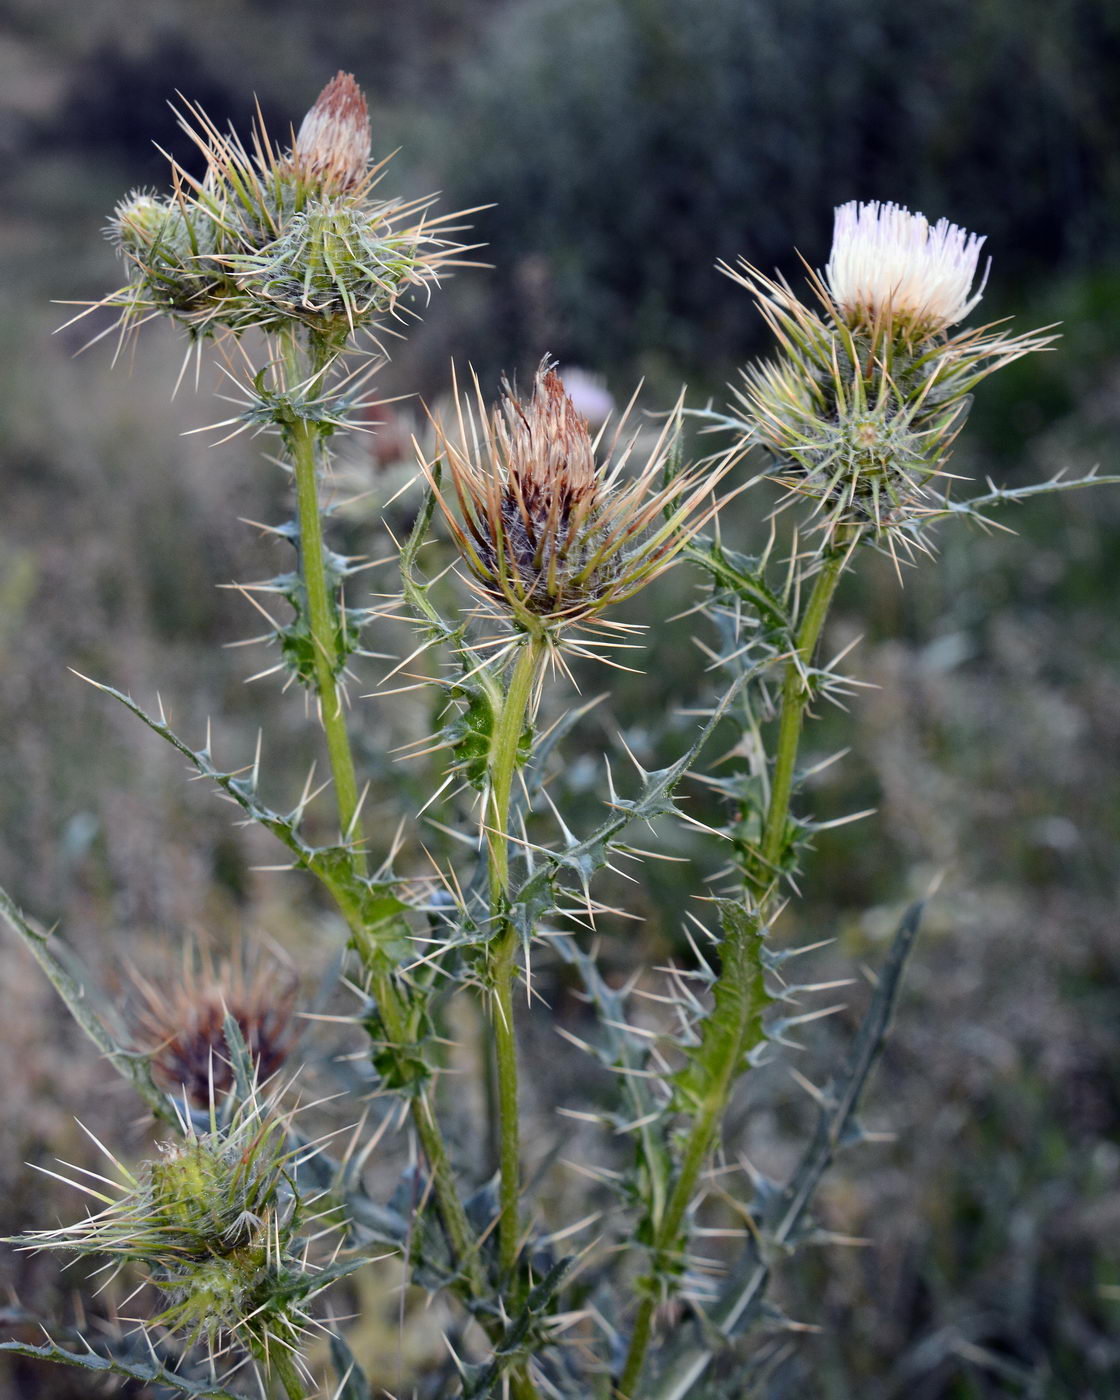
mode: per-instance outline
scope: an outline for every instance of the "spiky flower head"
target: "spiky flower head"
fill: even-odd
[[[462,556],[484,600],[525,633],[556,636],[570,628],[588,624],[607,608],[631,596],[664,570],[715,510],[710,496],[722,472],[683,472],[664,481],[679,429],[679,415],[671,415],[638,471],[627,473],[640,435],[624,439],[621,424],[609,449],[602,451],[602,431],[593,439],[549,358],[540,363],[530,400],[523,402],[506,383],[500,404],[488,414],[476,379],[477,412],[456,393],[457,436],[453,438],[437,423],[437,460],[446,465],[456,510],[428,464],[424,466]]]
[[[295,1038],[293,1017],[298,981],[278,964],[244,954],[218,959],[204,946],[184,951],[181,965],[168,977],[152,980],[134,973],[139,996],[133,1015],[133,1034],[139,1050],[148,1056],[156,1083],[178,1099],[184,1096],[194,1108],[205,1108],[215,1095],[223,1099],[234,1086],[233,1052],[226,1035],[227,1016],[236,1024],[260,1084],[271,1080],[287,1059]]]
[[[1050,343],[1052,336],[1011,334],[990,327],[950,334],[949,327],[975,306],[981,293],[973,290],[981,239],[942,220],[936,225],[893,204],[850,204],[838,209],[831,257],[825,274],[808,274],[816,305],[806,305],[783,280],[772,280],[744,261],[720,269],[751,292],[780,347],[776,359],[745,369],[736,398],[745,442],[763,444],[775,455],[774,477],[792,493],[814,499],[827,543],[839,529],[893,542],[944,501],[937,482],[970,406],[974,386],[995,370]]]
[[[370,130],[366,101],[351,74],[339,73],[324,89],[304,119],[290,151],[273,141],[259,116],[248,144],[233,131],[223,131],[199,108],[186,104],[179,122],[202,154],[206,171],[198,179],[173,160],[169,195],[133,195],[116,207],[107,232],[132,264],[129,284],[101,302],[121,309],[121,331],[130,331],[153,315],[168,314],[197,337],[257,328],[272,332],[295,320],[340,347],[361,323],[370,327],[377,316],[395,312],[402,294],[413,288],[430,288],[461,251],[447,218],[432,220],[427,213],[435,196],[411,201],[379,199],[373,194],[387,163],[370,164]]]
[[[272,1351],[291,1352],[308,1321],[302,1305],[318,1289],[299,1244],[310,1202],[300,1197],[294,1185],[298,1167],[315,1149],[289,1146],[289,1122],[256,1093],[223,1118],[212,1108],[207,1131],[184,1115],[182,1138],[161,1145],[159,1156],[131,1170],[106,1150],[118,1179],[86,1174],[106,1189],[70,1182],[104,1207],[72,1226],[28,1233],[18,1241],[26,1249],[49,1249],[137,1264],[161,1295],[161,1310],[145,1325],[173,1330],[189,1345],[201,1340],[214,1356],[236,1341],[267,1366]]]
[[[410,222],[411,209],[382,204],[369,209],[340,199],[312,200],[291,217],[280,236],[258,251],[225,257],[239,288],[256,302],[262,326],[294,319],[327,336],[343,335],[395,306],[402,295],[413,287],[438,280],[442,243]]]
[[[921,214],[892,203],[852,201],[836,208],[832,248],[824,277],[833,301],[852,323],[885,321],[907,322],[921,332],[940,331],[963,320],[981,300],[987,271],[975,291],[978,261],[985,237],[967,232],[943,217],[934,226]]]

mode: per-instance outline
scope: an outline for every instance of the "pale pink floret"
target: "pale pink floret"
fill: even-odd
[[[366,98],[351,74],[339,72],[323,90],[302,121],[295,143],[293,154],[295,162],[309,178],[317,178],[324,183],[325,192],[345,191],[357,185],[366,172],[371,155],[371,135]]]
[[[932,226],[924,216],[892,203],[853,201],[836,208],[832,249],[824,276],[833,299],[847,315],[874,319],[881,315],[910,321],[926,330],[942,329],[963,319],[980,302],[987,276],[987,269],[976,292],[972,291],[984,237],[969,233],[943,218]]]

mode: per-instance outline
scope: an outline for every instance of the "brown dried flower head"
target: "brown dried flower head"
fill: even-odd
[[[307,180],[318,185],[322,194],[340,193],[351,189],[361,181],[367,170],[371,156],[371,133],[366,99],[353,76],[340,71],[324,88],[302,121],[292,152],[292,163]]]
[[[724,470],[687,471],[662,481],[679,433],[679,410],[670,416],[639,471],[627,473],[640,436],[636,431],[623,442],[624,419],[600,460],[602,432],[593,439],[547,356],[536,373],[532,398],[525,404],[505,385],[500,405],[488,415],[476,378],[477,412],[456,393],[457,441],[436,423],[437,459],[446,464],[457,512],[442,489],[432,464],[424,468],[463,557],[488,604],[498,603],[519,629],[539,636],[588,623],[606,608],[630,596],[663,571],[717,508],[710,494]]]
[[[153,1075],[159,1086],[177,1097],[184,1094],[194,1107],[205,1107],[213,1097],[220,1099],[233,1087],[233,1067],[224,1029],[227,1014],[236,1022],[256,1070],[258,1082],[264,1083],[282,1067],[295,1039],[293,1013],[298,988],[295,977],[275,963],[243,954],[217,959],[206,948],[186,949],[178,974],[159,984],[133,973],[140,999],[133,1013],[133,1035],[139,1049],[150,1056]]]

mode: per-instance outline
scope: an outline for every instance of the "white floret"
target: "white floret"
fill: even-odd
[[[892,203],[852,201],[836,209],[832,249],[824,276],[831,295],[846,314],[875,318],[883,314],[910,321],[929,329],[940,329],[961,321],[981,301],[987,269],[978,288],[973,291],[983,236],[971,234],[943,218],[932,226],[924,216]]]

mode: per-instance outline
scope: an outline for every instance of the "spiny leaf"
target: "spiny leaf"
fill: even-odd
[[[635,1128],[635,1153],[643,1179],[639,1183],[638,1192],[651,1218],[658,1219],[663,1212],[671,1169],[671,1159],[658,1123],[669,1107],[669,1096],[655,1094],[650,1080],[640,1074],[623,1072],[618,1076],[629,1122],[641,1125]],[[567,962],[578,970],[584,988],[599,1019],[606,1045],[602,1058],[614,1069],[624,1071],[644,1069],[648,1055],[648,1044],[626,1030],[626,1010],[624,998],[604,981],[593,958],[580,949],[573,938],[554,939],[553,946]]]
[[[672,799],[675,790],[743,687],[771,664],[768,658],[736,677],[689,747],[671,766],[643,774],[642,788],[637,797],[617,800],[610,816],[592,833],[557,850],[545,850],[542,858],[547,875],[539,871],[530,876],[510,900],[514,906],[539,904],[542,882],[549,882],[565,870],[573,871],[584,885],[596,871],[606,866],[616,838],[636,820],[648,820],[667,815],[681,816]]]
[[[332,1333],[330,1337],[330,1348],[332,1361],[340,1382],[339,1388],[332,1392],[332,1400],[371,1400],[372,1393],[369,1382],[364,1372],[354,1357],[345,1339],[337,1333]]]
[[[0,1344],[0,1351],[38,1358],[105,1374],[117,1375],[152,1385],[164,1386],[184,1395],[212,1400],[248,1400],[244,1393],[231,1391],[219,1384],[192,1381],[173,1372],[155,1360],[148,1362],[130,1362],[103,1356],[91,1350],[84,1354],[70,1351],[49,1340],[41,1346],[13,1341]]]
[[[1015,488],[997,488],[989,481],[990,491],[963,501],[954,501],[943,495],[935,495],[938,505],[927,512],[913,527],[919,529],[931,522],[955,516],[969,517],[981,521],[985,519],[983,511],[1001,505],[1019,503],[1037,496],[1099,485],[1120,485],[1120,475],[1101,475],[1091,472],[1081,478],[1065,479],[1060,472],[1048,481]]]
[[[749,1056],[768,1038],[763,1025],[763,1014],[773,1000],[765,985],[765,966],[762,954],[765,930],[756,914],[731,901],[720,901],[719,910],[724,936],[720,944],[721,968],[715,983],[713,1008],[700,1024],[700,1044],[687,1050],[688,1063],[673,1079],[679,1104],[694,1110],[712,1095],[725,1096],[731,1082],[747,1069]]]
[[[557,1262],[542,1281],[531,1291],[522,1310],[512,1321],[495,1344],[492,1360],[478,1368],[469,1368],[463,1384],[460,1400],[489,1400],[510,1363],[533,1353],[541,1340],[535,1335],[539,1330],[538,1324],[547,1314],[574,1261],[574,1256],[566,1256]]]
[[[354,851],[347,845],[312,846],[299,835],[297,821],[271,810],[257,798],[254,782],[239,775],[238,770],[226,772],[216,767],[207,751],[193,749],[173,731],[164,720],[154,718],[127,695],[110,686],[91,680],[93,686],[116,699],[186,758],[199,773],[212,781],[252,819],[279,839],[292,852],[297,866],[308,869],[327,887],[352,928],[360,928],[371,950],[381,957],[387,967],[399,962],[410,950],[407,931],[398,916],[409,907],[396,892],[395,881],[366,876],[360,871]]]
[[[50,980],[76,1022],[112,1065],[133,1086],[155,1116],[172,1122],[176,1121],[166,1099],[153,1082],[148,1057],[129,1051],[112,1036],[95,1008],[89,989],[74,974],[52,948],[50,938],[32,926],[6,892],[0,888],[0,914],[28,949]]]
[[[751,605],[768,627],[790,635],[794,624],[787,608],[767,584],[759,561],[729,549],[707,538],[699,538],[683,550],[682,554],[709,572],[717,589],[735,594]]]

